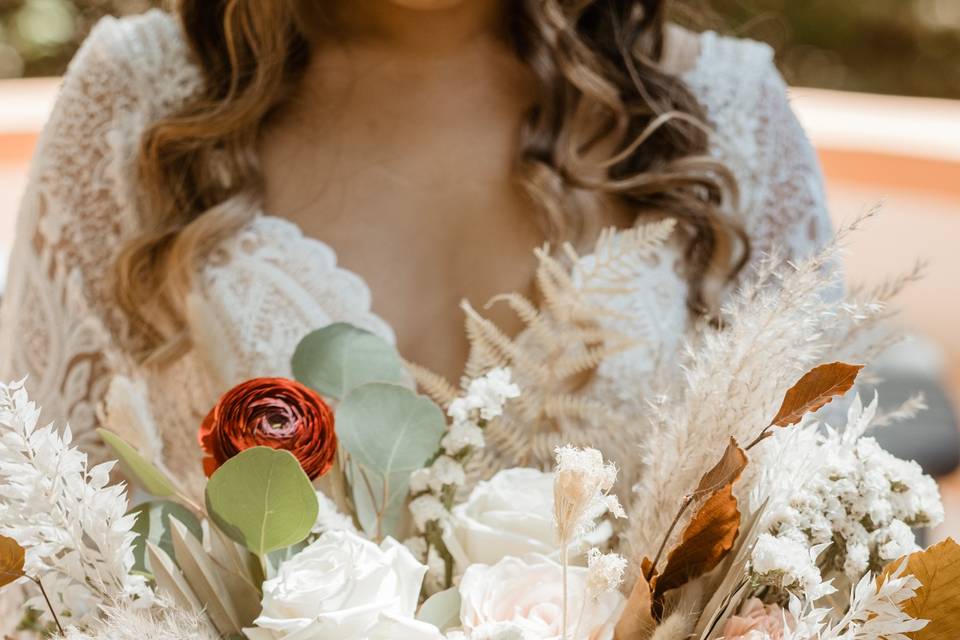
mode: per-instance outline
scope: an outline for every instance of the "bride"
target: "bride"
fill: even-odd
[[[815,155],[792,111],[768,46],[709,33],[694,34],[667,23],[668,0],[180,0],[176,16],[161,12],[99,23],[72,63],[37,150],[22,206],[0,322],[0,371],[7,380],[29,374],[27,388],[52,420],[69,421],[78,440],[97,453],[95,426],[103,421],[137,427],[136,439],[179,474],[200,474],[196,427],[222,390],[250,376],[290,375],[289,356],[303,334],[337,320],[356,324],[396,343],[404,358],[456,379],[467,355],[459,299],[481,305],[498,292],[531,290],[534,246],[569,241],[588,252],[601,229],[670,217],[679,223],[672,242],[647,262],[630,293],[618,302],[645,343],[612,366],[600,368],[589,392],[612,404],[638,397],[660,367],[668,366],[690,326],[716,312],[725,292],[748,276],[751,262],[776,246],[793,258],[812,253],[831,234]],[[490,312],[503,327],[519,329],[495,308]]]

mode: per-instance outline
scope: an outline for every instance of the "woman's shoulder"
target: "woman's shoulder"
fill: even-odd
[[[768,44],[748,39],[722,35],[712,31],[697,33],[674,27],[669,31],[668,44],[672,42],[674,50],[685,51],[682,68],[678,73],[704,107],[710,119],[721,121],[733,113],[749,112],[762,100],[763,95],[771,90],[785,95],[786,89],[782,79],[774,63],[774,51]]]
[[[690,35],[697,51],[690,66],[679,74],[701,105],[713,133],[710,152],[732,170],[737,179],[740,199],[739,206],[757,255],[778,247],[793,258],[809,255],[830,236],[830,224],[826,209],[822,176],[815,151],[792,107],[789,88],[775,65],[774,51],[768,44],[708,32]]]
[[[71,62],[64,79],[64,90],[68,90],[72,84],[89,88],[90,80],[96,80],[100,92],[113,91],[116,96],[152,112],[151,106],[160,109],[173,103],[178,103],[197,90],[200,84],[200,72],[191,61],[189,50],[179,22],[173,15],[157,8],[142,14],[118,18],[105,16],[94,27]]]

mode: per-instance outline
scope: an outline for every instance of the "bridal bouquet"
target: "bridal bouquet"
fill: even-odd
[[[547,252],[538,252],[542,309],[514,293],[504,297],[529,327],[513,339],[466,305],[471,356],[463,382],[455,386],[402,360],[392,346],[351,324],[333,324],[303,338],[292,360],[293,377],[249,380],[227,391],[196,428],[207,482],[202,496],[194,496],[174,477],[109,430],[100,433],[144,498],[131,510],[124,485],[110,483],[111,463],[88,467],[86,455],[71,445],[70,428],[38,427],[39,413],[19,382],[0,386],[0,584],[25,591],[24,627],[72,639],[249,638],[253,640],[812,640],[945,640],[960,637],[960,547],[950,540],[921,551],[912,530],[937,524],[944,515],[935,483],[915,465],[880,450],[869,429],[913,412],[917,401],[882,415],[876,396],[864,404],[854,387],[862,368],[824,355],[869,356],[860,337],[882,317],[892,286],[830,302],[829,252],[793,266],[771,259],[727,307],[723,327],[701,326],[677,370],[683,374],[646,399],[646,413],[601,400],[590,390],[604,363],[636,347],[621,316],[603,303],[635,256],[663,242],[671,229],[663,224],[603,237],[594,256],[567,269]],[[847,409],[829,411],[841,396]]]

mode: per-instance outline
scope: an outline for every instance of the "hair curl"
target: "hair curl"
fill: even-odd
[[[518,139],[516,171],[542,213],[546,232],[552,240],[579,239],[590,227],[590,206],[612,196],[638,214],[677,217],[685,239],[685,265],[691,311],[701,315],[709,309],[707,279],[729,280],[743,267],[750,248],[744,231],[727,213],[735,208],[737,187],[729,169],[708,154],[708,135],[702,108],[680,79],[662,69],[668,0],[509,0],[506,28],[518,57],[528,65],[537,81],[538,99],[525,117]],[[264,183],[255,144],[264,119],[288,98],[310,58],[309,30],[325,18],[315,0],[179,0],[178,11],[186,38],[205,79],[203,91],[178,111],[151,124],[142,137],[138,162],[145,230],[123,250],[116,265],[114,290],[119,304],[130,319],[144,359],[166,362],[185,352],[190,343],[186,323],[186,298],[196,266],[208,251],[256,216]]]

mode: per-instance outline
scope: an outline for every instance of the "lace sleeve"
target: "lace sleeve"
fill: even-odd
[[[831,238],[831,224],[825,201],[823,177],[815,151],[789,103],[787,87],[771,63],[761,78],[756,103],[756,152],[753,159],[753,189],[744,202],[748,216],[747,225],[754,245],[753,260],[775,249],[784,251],[788,259],[805,258],[819,250]]]
[[[698,65],[685,79],[703,105],[716,132],[713,153],[734,171],[739,183],[743,221],[753,244],[752,261],[756,260],[776,249],[791,260],[809,256],[831,238],[831,225],[825,202],[823,179],[816,154],[790,105],[787,88],[773,62],[773,52],[766,44],[726,37],[709,32],[701,35],[701,51]]]
[[[74,59],[64,79],[53,112],[40,137],[19,211],[17,230],[0,317],[0,373],[6,380],[28,376],[27,388],[44,411],[45,420],[69,421],[78,442],[89,447],[94,441],[95,409],[110,380],[109,355],[123,329],[116,309],[110,304],[109,272],[122,238],[129,234],[134,223],[128,172],[132,170],[138,120],[143,118],[129,60],[117,55],[117,38],[122,36],[118,21],[108,19],[99,23]]]

